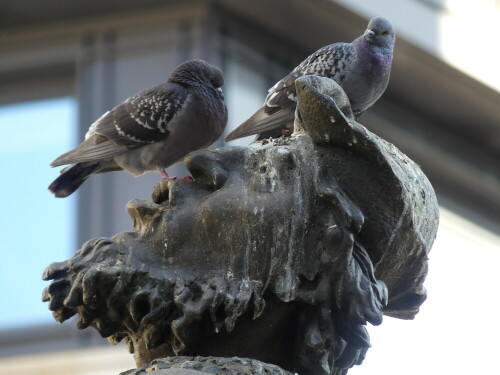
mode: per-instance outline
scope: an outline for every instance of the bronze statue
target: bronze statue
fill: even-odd
[[[184,160],[195,181],[162,180],[155,188],[152,202],[134,200],[126,207],[134,222],[134,231],[112,237],[90,240],[67,261],[51,264],[43,277],[52,281],[43,294],[59,323],[78,313],[78,328],[94,327],[113,344],[125,339],[139,366],[152,366],[147,363],[167,356],[163,364],[172,362],[172,356],[245,357],[269,363],[299,374],[345,374],[348,368],[361,363],[370,345],[365,324],[381,324],[383,314],[405,319],[412,319],[427,296],[423,284],[427,271],[427,254],[436,235],[438,212],[434,191],[419,167],[395,147],[370,132],[354,120],[347,97],[333,80],[307,75],[297,80],[298,103],[294,135],[256,142],[247,147],[229,147],[192,153]]]

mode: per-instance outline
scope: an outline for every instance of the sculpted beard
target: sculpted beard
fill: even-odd
[[[50,301],[49,307],[57,321],[61,323],[78,313],[78,328],[94,327],[114,345],[125,339],[130,352],[134,352],[134,345],[138,338],[142,339],[147,350],[166,344],[172,354],[183,354],[202,337],[201,333],[206,327],[201,327],[201,322],[207,323],[205,317],[209,316],[213,332],[233,331],[236,320],[249,309],[253,309],[253,316],[258,317],[264,308],[262,283],[214,275],[197,275],[186,272],[180,274],[174,271],[162,260],[151,263],[145,269],[143,260],[127,246],[133,234],[125,233],[114,237],[115,241],[108,239],[97,239],[89,241],[67,261],[54,263],[47,268],[43,278],[55,280],[44,290],[44,300]]]

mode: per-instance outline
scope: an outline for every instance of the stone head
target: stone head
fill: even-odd
[[[151,201],[132,201],[126,207],[134,222],[134,231],[118,234],[111,239],[90,240],[68,261],[53,264],[46,269],[45,278],[54,280],[45,290],[44,297],[58,322],[78,314],[78,328],[93,326],[114,344],[125,338],[139,365],[169,355],[247,356],[276,364],[303,373],[329,374],[361,362],[370,344],[365,324],[381,324],[383,314],[411,319],[426,296],[422,285],[426,270],[426,257],[435,235],[437,212],[434,192],[420,169],[397,149],[369,132],[354,120],[345,94],[335,82],[324,78],[308,76],[297,79],[298,105],[294,134],[290,137],[261,141],[246,147],[229,147],[192,153],[184,161],[195,181],[163,180],[156,186]]]

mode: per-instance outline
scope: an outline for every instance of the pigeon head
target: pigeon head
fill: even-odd
[[[364,40],[370,44],[376,46],[390,48],[394,45],[395,39],[395,29],[392,23],[388,19],[381,17],[375,17],[370,20],[368,24],[367,28],[363,36]]]
[[[216,89],[220,89],[224,83],[224,79],[222,71],[218,68],[200,59],[192,59],[194,60],[189,60],[178,66],[172,73],[168,81],[177,83],[190,85],[202,82],[211,86]]]

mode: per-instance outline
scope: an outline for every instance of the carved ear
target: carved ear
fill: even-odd
[[[313,140],[316,144],[327,143],[338,143],[351,145],[357,141],[352,130],[353,126],[350,123],[354,118],[349,99],[343,90],[333,79],[311,75],[298,78],[295,83],[297,95],[297,108],[295,126],[295,131],[301,132],[306,132]]]

